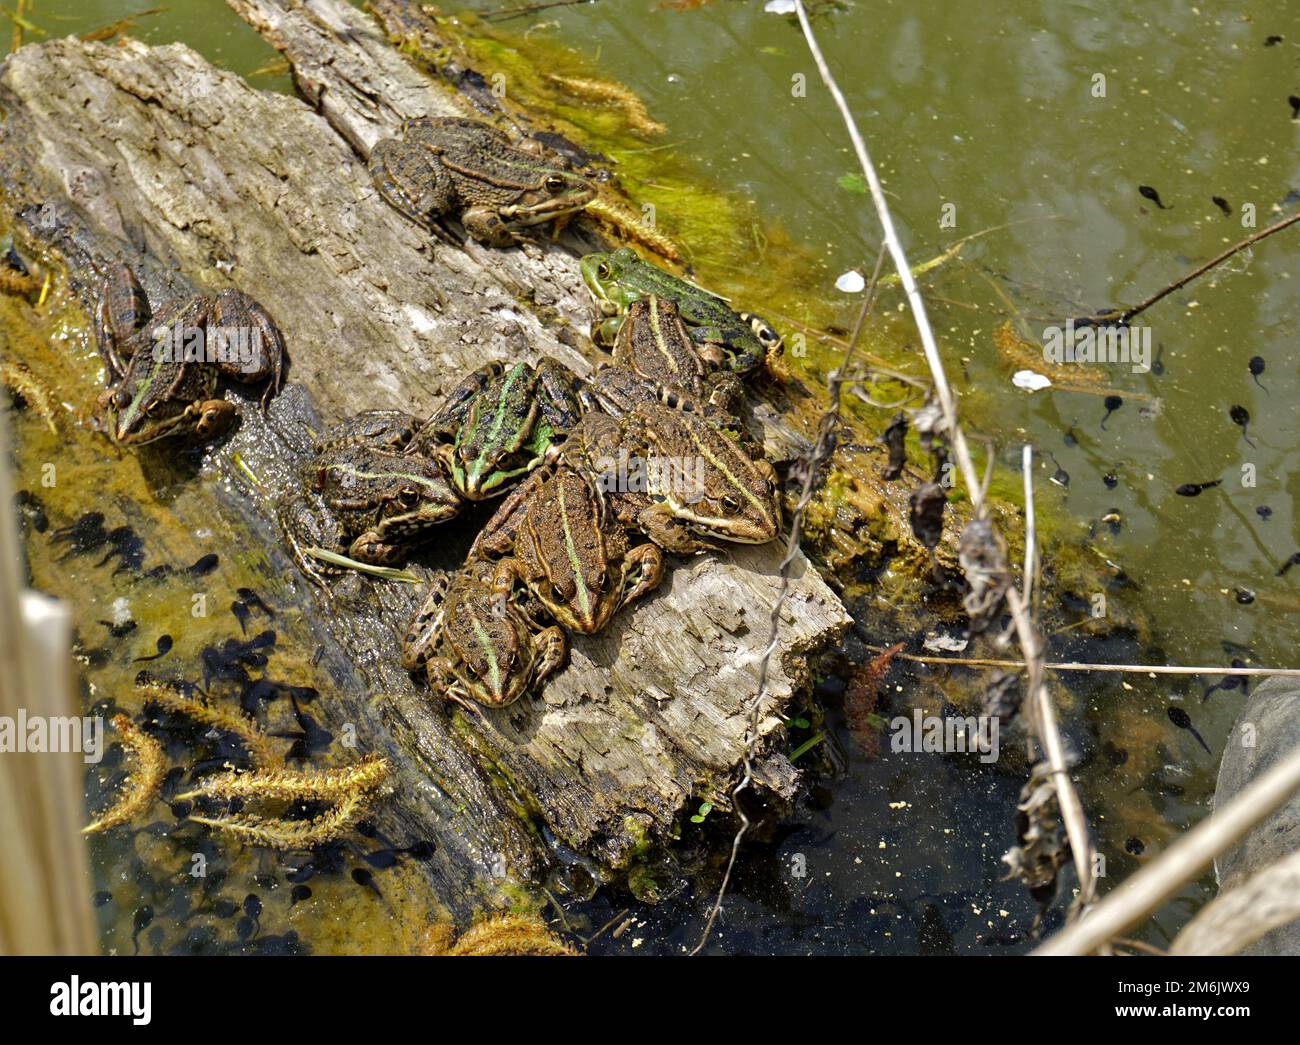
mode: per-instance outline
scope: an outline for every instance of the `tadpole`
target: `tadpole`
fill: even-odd
[[[1231,208],[1226,199],[1220,196],[1211,196],[1211,202],[1222,211],[1225,216],[1231,217],[1232,213]]]
[[[1258,386],[1268,394],[1268,390],[1259,380],[1259,375],[1265,371],[1266,365],[1263,357],[1258,355],[1251,357],[1248,363],[1248,368],[1253,379]]]
[[[1256,446],[1250,438],[1247,430],[1250,420],[1250,416],[1247,410],[1243,407],[1239,405],[1232,405],[1229,411],[1229,415],[1234,424],[1238,425],[1242,430],[1243,437],[1249,446],[1255,448]]]
[[[1122,407],[1123,403],[1122,397],[1118,395],[1107,395],[1104,400],[1104,405],[1106,412],[1101,422],[1101,428],[1105,429],[1107,421],[1110,415]]]
[[[1202,483],[1184,483],[1175,488],[1175,493],[1181,496],[1188,497],[1193,497],[1197,496],[1204,490],[1218,486],[1222,483],[1222,479],[1217,479],[1213,481]]]
[[[1055,467],[1054,473],[1049,477],[1049,481],[1064,488],[1068,488],[1070,480],[1069,473],[1060,466],[1059,462],[1055,458],[1049,451],[1048,455]]]
[[[1140,185],[1138,188],[1140,195],[1154,203],[1159,209],[1174,209],[1163,204],[1160,198],[1158,191],[1153,187],[1146,185]]]
[[[1184,709],[1176,706],[1169,706],[1167,713],[1170,720],[1177,728],[1186,730],[1193,736],[1206,752],[1212,754],[1211,750],[1203,738],[1191,723],[1190,717]]]

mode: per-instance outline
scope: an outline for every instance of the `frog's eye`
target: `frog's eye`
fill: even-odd
[[[554,194],[558,194],[564,190],[566,186],[565,178],[557,174],[551,174],[546,177],[543,183],[546,190]]]
[[[112,400],[113,406],[119,409],[124,409],[130,404],[130,395],[124,390],[119,390],[113,394]]]
[[[161,401],[152,401],[145,406],[143,411],[146,416],[153,417],[157,414],[161,406]]]
[[[479,672],[473,663],[467,661],[465,664],[465,672],[470,678],[477,679],[479,676]]]
[[[409,485],[401,488],[398,495],[401,502],[406,508],[414,507],[418,502],[419,497],[418,492],[414,487]]]
[[[607,262],[602,262],[597,265],[596,272],[598,278],[605,280],[610,278],[611,274],[611,268]]]
[[[605,589],[608,579],[607,571],[601,570],[595,577],[593,586],[596,590],[601,591]]]
[[[565,592],[563,590],[560,586],[553,584],[551,586],[551,596],[557,600],[562,600],[566,598]]]
[[[740,503],[738,499],[731,495],[726,495],[721,498],[720,503],[723,511],[728,515],[733,515],[739,512],[740,508]]]

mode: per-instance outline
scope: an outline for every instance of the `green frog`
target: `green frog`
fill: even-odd
[[[663,577],[663,558],[658,546],[645,543],[629,549],[626,531],[608,517],[606,503],[582,472],[566,466],[536,472],[510,494],[480,534],[470,552],[471,559],[491,555],[501,556],[495,580],[499,591],[508,595],[519,580],[554,620],[571,631],[581,634],[595,634],[605,627],[619,608],[656,588]]]
[[[593,340],[602,345],[612,345],[632,303],[650,294],[673,301],[706,363],[742,376],[753,371],[766,359],[770,361],[781,353],[782,339],[766,321],[750,313],[734,312],[723,298],[640,259],[630,248],[621,248],[610,253],[591,253],[582,258],[579,269],[598,306],[599,317],[591,330]]]
[[[281,386],[285,352],[283,340],[270,315],[255,301],[236,289],[223,290],[214,297],[202,295],[168,306],[156,315],[133,272],[124,263],[115,263],[107,274],[95,318],[96,335],[109,375],[109,384],[98,400],[110,440],[121,446],[140,446],[171,436],[189,436],[202,443],[223,433],[239,414],[234,404],[217,396],[219,379],[223,376],[241,383],[267,382],[261,401],[263,411]]]
[[[296,563],[313,580],[341,571],[307,554],[306,547],[318,547],[371,565],[393,565],[429,536],[431,529],[458,514],[464,503],[447,481],[437,462],[383,448],[382,438],[369,443],[346,434],[346,425],[321,443],[322,448],[306,470],[304,488],[284,499],[278,513]]]
[[[438,579],[409,625],[402,644],[402,666],[410,671],[425,673],[435,693],[474,711],[469,699],[492,708],[508,706],[559,669],[565,659],[567,646],[563,630],[554,626],[535,632],[528,618],[493,584],[494,568],[491,564],[472,562],[456,574]]]
[[[507,365],[497,361],[486,365],[458,384],[410,442],[408,453],[440,459],[459,495],[470,500],[488,499],[504,493],[512,483],[554,455],[566,432],[579,422],[583,407],[578,391],[580,381],[568,368],[554,360],[544,357],[535,367],[523,361]]]
[[[763,544],[777,537],[780,527],[778,480],[770,462],[753,456],[709,421],[695,413],[673,409],[658,403],[641,403],[627,416],[617,419],[596,411],[587,414],[564,448],[560,457],[591,476],[619,522],[639,530],[662,548],[682,555],[720,547],[718,542]]]
[[[444,218],[458,217],[469,236],[494,247],[506,247],[519,240],[523,229],[572,216],[595,198],[596,191],[590,182],[575,173],[547,164],[532,143],[518,144],[493,127],[473,119],[436,117],[408,120],[403,124],[401,138],[382,140],[373,147],[368,166],[380,194],[401,213],[445,236]]]

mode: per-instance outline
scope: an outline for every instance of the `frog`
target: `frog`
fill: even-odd
[[[629,548],[626,530],[610,518],[606,503],[583,472],[563,464],[536,471],[510,494],[478,536],[469,554],[475,560],[499,555],[495,582],[500,592],[510,594],[518,581],[551,618],[573,633],[591,635],[603,630],[621,607],[649,593],[661,582],[664,570],[661,549],[649,542]]]
[[[168,305],[156,314],[132,269],[118,261],[108,268],[95,314],[96,338],[109,375],[108,385],[97,401],[107,435],[116,445],[136,447],[174,436],[206,442],[224,433],[239,415],[235,404],[216,395],[221,377],[247,384],[266,381],[260,404],[264,413],[281,386],[286,355],[283,339],[271,316],[259,303],[239,290],[225,289],[214,296],[199,295]]]
[[[495,584],[496,569],[491,564],[472,561],[456,573],[437,578],[409,624],[402,643],[401,663],[406,670],[425,675],[436,694],[476,713],[475,703],[490,708],[505,708],[536,687],[560,668],[568,651],[564,632],[558,625],[536,630],[529,619]]]
[[[542,224],[566,220],[596,198],[596,189],[588,180],[569,170],[548,164],[536,142],[517,143],[485,122],[457,117],[423,117],[405,121],[399,138],[381,140],[373,147],[367,164],[380,195],[400,212],[439,235],[448,237],[444,219],[457,216],[469,237],[493,247],[507,247],[520,241],[523,230]]]
[[[341,572],[338,567],[326,564],[307,553],[306,547],[319,547],[370,565],[394,565],[428,537],[433,528],[461,513],[464,503],[446,479],[438,462],[392,450],[377,436],[368,441],[336,431],[320,444],[321,448],[305,470],[302,488],[285,496],[277,513],[295,561],[307,576],[319,583],[324,577]]]
[[[637,403],[656,399],[674,408],[698,410],[716,421],[734,425],[744,402],[744,389],[737,374],[706,367],[681,320],[676,302],[651,294],[632,302],[613,342],[612,361],[598,368],[590,383],[603,408],[612,413],[625,412]]]
[[[578,392],[580,381],[574,373],[558,361],[545,357],[535,366],[519,361],[509,364],[497,361],[486,364],[460,382],[418,431],[405,452],[440,460],[459,496],[477,502],[505,494],[514,482],[554,456],[569,429],[577,424],[585,407]]]
[[[751,313],[733,311],[724,298],[642,260],[631,248],[624,247],[611,252],[587,253],[580,261],[580,272],[596,303],[598,315],[590,334],[598,346],[612,346],[632,304],[649,294],[673,301],[705,363],[743,377],[750,374],[766,361],[771,370],[784,345],[780,335],[763,319]]]
[[[703,417],[652,402],[639,404],[621,419],[594,411],[587,413],[560,454],[560,459],[584,470],[610,505],[616,520],[645,534],[656,545],[675,554],[688,555],[721,547],[719,542],[763,544],[776,538],[781,527],[777,476],[770,462],[756,457]]]

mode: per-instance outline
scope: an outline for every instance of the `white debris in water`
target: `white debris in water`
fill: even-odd
[[[796,5],[794,0],[769,0],[764,9],[765,13],[782,14],[792,14],[796,12]]]
[[[1051,380],[1045,376],[1028,369],[1017,371],[1011,379],[1014,386],[1034,392],[1051,386]]]
[[[861,272],[854,269],[846,272],[839,276],[835,283],[836,289],[846,293],[859,293],[865,289],[865,280]]]
[[[941,634],[932,634],[927,636],[924,645],[925,649],[937,652],[960,652],[967,648],[968,640]]]
[[[110,618],[114,627],[125,625],[132,620],[129,601],[124,597],[119,597],[112,602],[110,609]]]

